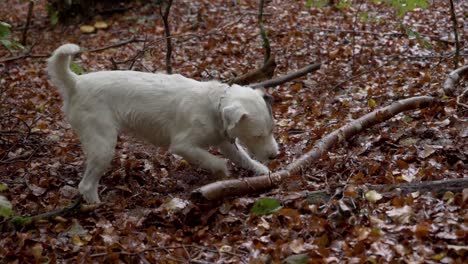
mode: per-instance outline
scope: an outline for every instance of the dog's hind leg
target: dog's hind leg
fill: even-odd
[[[114,155],[117,138],[117,130],[113,125],[94,122],[88,122],[82,131],[79,131],[81,141],[86,158],[86,168],[82,179],[78,187],[80,192],[88,203],[99,203],[100,201],[98,193],[98,188],[99,180],[108,168]]]
[[[253,170],[257,175],[268,174],[270,170],[266,166],[257,161],[252,159],[247,153],[244,149],[235,142],[232,143],[227,141],[223,141],[219,146],[221,151],[224,156],[232,161],[237,165],[245,169]]]

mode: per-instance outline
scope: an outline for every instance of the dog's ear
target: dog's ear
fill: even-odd
[[[229,134],[229,131],[233,129],[241,120],[247,116],[247,112],[246,111],[241,105],[237,104],[234,104],[227,106],[222,109],[222,119],[224,128]]]
[[[264,87],[257,87],[259,88],[255,88],[255,92],[256,90],[262,97],[265,101],[267,105],[271,106],[274,102],[274,100],[273,96],[268,93]]]
[[[267,93],[266,92],[263,96],[263,98],[267,104],[268,105],[271,107],[272,104],[273,106],[274,101],[274,97],[271,95]]]

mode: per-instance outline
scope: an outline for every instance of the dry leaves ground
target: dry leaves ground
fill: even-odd
[[[397,262],[420,263],[463,263],[467,258],[467,193],[386,195],[382,197],[353,192],[356,186],[364,183],[389,184],[467,177],[468,146],[467,109],[457,106],[453,97],[446,104],[398,116],[357,136],[286,182],[279,188],[263,195],[281,200],[282,209],[264,216],[252,215],[250,210],[258,195],[229,199],[209,208],[193,208],[185,204],[191,190],[210,182],[209,174],[165,152],[121,135],[112,167],[101,182],[101,197],[107,203],[91,212],[79,212],[30,226],[14,229],[3,220],[0,224],[0,263],[67,262],[78,263],[261,263],[286,260],[290,263],[372,263]],[[454,48],[448,1],[431,1],[428,9],[419,9],[399,19],[388,6],[360,1],[342,9],[306,7],[304,1],[273,1],[265,7],[265,24],[278,65],[276,75],[281,75],[314,62],[323,62],[322,68],[309,76],[270,90],[275,97],[274,114],[278,124],[277,137],[281,145],[281,157],[269,165],[272,170],[281,168],[312,147],[316,140],[353,119],[396,100],[412,96],[435,94],[453,67],[452,58]],[[83,168],[83,157],[78,140],[60,111],[61,100],[57,91],[48,81],[45,71],[45,58],[25,58],[0,64],[0,183],[9,187],[0,193],[11,201],[15,215],[34,215],[67,205],[74,198]],[[259,67],[263,61],[262,45],[256,19],[257,1],[175,1],[170,18],[174,38],[173,71],[199,80],[218,79],[225,80]],[[96,17],[87,22],[52,26],[45,10],[45,0],[36,4],[28,39],[32,45],[31,54],[49,54],[61,43],[72,42],[90,50],[135,37],[151,39],[148,50],[134,65],[135,70],[164,71],[165,44],[162,40],[164,29],[154,6],[135,2],[126,12]],[[89,71],[112,69],[112,61],[131,59],[142,49],[144,43],[132,43],[119,47],[81,54],[75,61]],[[13,25],[13,37],[19,39],[27,11],[27,1],[0,1],[0,19]],[[466,1],[455,1],[464,55],[460,61],[466,64],[467,39]],[[317,202],[304,196],[304,191],[333,190],[342,185],[332,198]],[[109,27],[92,34],[81,33],[80,26],[103,20]],[[422,39],[407,36],[404,24],[421,34]],[[234,175],[242,178],[250,173],[233,167]],[[0,58],[17,56],[0,47]],[[459,89],[466,89],[466,78],[459,83]],[[361,20],[364,11],[369,15],[369,20]],[[129,63],[116,65],[122,69],[129,67]]]

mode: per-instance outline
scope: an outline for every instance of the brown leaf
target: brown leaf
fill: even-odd
[[[413,211],[411,207],[407,205],[404,206],[400,208],[396,208],[386,211],[386,214],[394,221],[400,224],[406,224],[410,223],[411,219],[413,215]]]

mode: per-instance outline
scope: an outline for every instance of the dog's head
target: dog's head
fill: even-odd
[[[273,134],[274,126],[274,122],[271,110],[272,99],[271,95],[267,94],[264,89],[254,89],[234,85],[230,89],[229,94],[225,99],[225,103],[222,108],[222,116],[224,128],[228,135],[233,138],[237,138],[247,149],[249,153],[257,159],[264,162],[270,159],[274,159],[278,154],[278,146]]]

